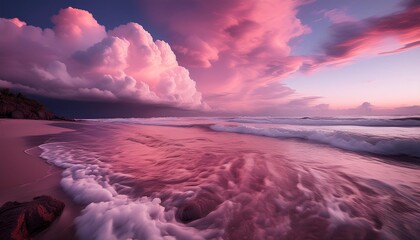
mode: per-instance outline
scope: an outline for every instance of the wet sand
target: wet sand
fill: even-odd
[[[64,202],[66,206],[60,218],[53,223],[48,229],[37,235],[35,239],[75,239],[75,230],[73,221],[80,213],[82,206],[73,203],[60,187],[61,169],[49,164],[38,156],[40,152],[37,146],[47,141],[56,134],[64,132],[74,131],[67,126],[77,126],[78,123],[67,123],[51,121],[31,120],[20,120],[0,119],[0,206],[9,201],[29,201],[34,197],[42,195],[49,195]]]

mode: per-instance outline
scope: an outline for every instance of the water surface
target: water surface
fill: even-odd
[[[160,118],[156,119],[113,119],[89,121],[82,130],[61,135],[40,146],[43,150],[42,157],[48,161],[65,169],[61,183],[62,187],[75,201],[87,205],[77,220],[78,235],[83,239],[305,239],[416,239],[420,234],[420,169],[419,165],[420,137],[420,125],[417,119],[292,119],[270,118]]]

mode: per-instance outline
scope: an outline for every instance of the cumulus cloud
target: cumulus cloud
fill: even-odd
[[[286,76],[298,70],[302,64],[304,58],[291,56],[290,40],[310,31],[296,16],[298,7],[306,1],[286,0],[282,1],[272,0],[259,1],[247,0],[234,0],[230,1],[220,0],[205,1],[187,0],[180,1],[160,0],[142,3],[151,21],[167,34],[170,43],[178,57],[181,64],[189,68],[192,75],[197,81],[198,86],[205,94],[206,100],[214,106],[223,106],[230,109],[241,110],[261,107],[255,102],[256,94],[261,96],[261,92],[278,79]],[[280,84],[275,88],[282,92],[289,91]],[[275,102],[279,100],[270,99]]]
[[[172,49],[166,42],[158,40],[154,41],[151,35],[139,24],[131,23],[117,27],[107,32],[105,27],[99,24],[89,12],[69,7],[60,11],[57,15],[52,17],[54,27],[44,29],[28,25],[18,19],[0,19],[0,80],[0,87],[8,87],[15,88],[28,92],[56,98],[121,101],[157,103],[186,108],[207,108],[203,102],[201,94],[196,88],[196,83],[190,77],[188,70],[179,65]]]
[[[419,1],[415,0],[409,1],[405,1],[402,10],[380,17],[369,18],[359,21],[339,21],[331,26],[331,31],[332,35],[330,40],[325,43],[322,48],[322,53],[318,56],[314,57],[313,62],[308,65],[310,70],[328,64],[336,64],[348,61],[358,56],[366,54],[373,54],[394,53],[403,51],[420,46],[420,36],[420,8]],[[386,40],[394,40],[399,47],[390,50]]]

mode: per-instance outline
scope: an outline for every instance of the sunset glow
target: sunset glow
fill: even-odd
[[[420,0],[125,0],[121,1],[101,0],[1,0],[0,5],[0,239],[149,240],[304,240],[375,240],[420,239]]]
[[[224,1],[203,1],[197,4],[194,0],[173,1],[162,0],[153,2],[131,0],[126,22],[118,17],[110,18],[112,3],[104,3],[104,9],[99,10],[87,4],[77,3],[73,7],[59,6],[48,24],[48,17],[34,14],[25,14],[24,10],[10,4],[2,3],[0,31],[3,37],[0,43],[0,86],[52,98],[92,101],[104,101],[137,102],[149,104],[162,104],[187,109],[209,112],[261,115],[303,115],[313,113],[313,106],[324,106],[315,114],[326,115],[345,114],[347,109],[355,109],[364,102],[370,102],[374,114],[418,114],[420,107],[420,73],[417,64],[420,60],[418,48],[420,40],[419,5],[417,1],[378,1],[341,4],[318,1]],[[285,110],[293,108],[299,102],[298,111]],[[409,107],[410,111],[400,110]]]

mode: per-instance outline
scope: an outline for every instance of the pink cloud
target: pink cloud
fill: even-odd
[[[413,48],[420,46],[420,39],[419,41],[408,43],[401,47],[397,49],[385,52],[381,52],[380,54],[389,54],[402,52],[407,50]]]
[[[91,100],[104,99],[112,101],[124,101],[166,104],[179,107],[200,109],[207,108],[206,104],[202,101],[201,93],[197,91],[195,82],[190,78],[188,70],[178,65],[175,55],[168,44],[159,40],[154,41],[151,35],[138,24],[132,23],[120,26],[107,32],[103,26],[99,24],[89,12],[73,8],[62,9],[52,20],[55,25],[52,29],[42,29],[34,26],[30,26],[18,19],[0,19],[0,80],[0,87],[10,87],[50,97],[76,99],[87,99]]]
[[[332,25],[331,30],[332,35],[331,40],[324,44],[322,54],[314,58],[312,63],[308,64],[310,69],[317,68],[326,64],[336,64],[348,61],[358,56],[369,54],[396,53],[420,46],[419,44],[420,38],[420,11],[420,4],[416,0],[407,1],[403,10],[387,15],[380,17],[370,18],[355,22],[340,22]],[[400,47],[396,49],[387,50],[386,39],[392,39],[396,40]]]
[[[336,9],[332,9],[328,10],[324,10],[320,12],[324,17],[328,19],[333,23],[350,22],[356,21],[356,19],[348,15],[344,10]]]
[[[56,40],[60,43],[61,47],[66,47],[68,52],[72,53],[70,52],[77,50],[84,50],[89,47],[105,38],[107,34],[104,26],[100,25],[88,11],[86,11],[70,7],[68,8],[60,10],[59,14],[52,17],[52,21],[55,25],[53,29],[55,36]]]
[[[178,1],[164,0],[158,0],[145,4],[150,19],[159,25],[168,34],[168,40],[173,48],[181,64],[189,68],[192,76],[197,80],[198,88],[205,93],[206,99],[211,105],[238,110],[261,107],[255,102],[254,93],[263,91],[271,91],[266,87],[279,79],[297,71],[302,64],[303,58],[290,56],[291,52],[289,41],[310,31],[296,16],[297,7],[305,1],[286,0],[284,1],[268,0],[263,1],[241,0],[226,1],[222,0],[205,1],[184,0],[181,5]],[[273,105],[277,103],[278,99],[271,99]],[[276,88],[283,88],[281,84]],[[265,102],[270,102],[266,97]],[[279,91],[287,91],[286,88]]]
[[[19,27],[22,27],[26,25],[26,23],[22,21],[21,21],[17,18],[12,18],[14,19],[9,19],[9,21]]]

